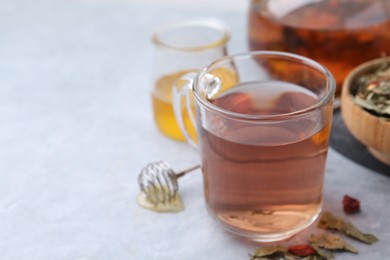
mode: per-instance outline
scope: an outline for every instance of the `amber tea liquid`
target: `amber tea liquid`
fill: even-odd
[[[315,220],[321,209],[324,172],[331,118],[324,118],[318,110],[317,114],[283,123],[266,123],[258,124],[241,121],[230,121],[217,117],[213,118],[211,124],[216,126],[215,130],[203,127],[199,128],[205,196],[209,211],[232,231],[240,234],[245,233],[255,239],[258,233],[271,240],[286,237],[308,226]],[[309,107],[317,102],[317,96],[303,87],[283,82],[270,82],[264,83],[255,82],[242,84],[227,91],[211,102],[227,110],[244,114],[267,115],[289,113]]]
[[[305,56],[315,60],[329,69],[335,77],[337,84],[337,92],[339,92],[343,81],[347,74],[355,67],[366,61],[377,58],[384,54],[390,55],[390,1],[358,0],[333,0],[311,1],[297,1],[259,0],[252,0],[251,9],[249,15],[249,41],[251,50],[274,50],[291,52]]]

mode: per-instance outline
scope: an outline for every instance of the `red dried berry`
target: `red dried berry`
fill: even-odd
[[[296,245],[288,247],[288,250],[291,254],[302,257],[306,257],[311,255],[315,255],[317,253],[314,248],[310,245],[306,244],[301,244],[303,245]]]
[[[360,202],[358,199],[351,197],[348,195],[344,195],[343,202],[343,207],[344,211],[348,214],[354,214],[360,211]]]

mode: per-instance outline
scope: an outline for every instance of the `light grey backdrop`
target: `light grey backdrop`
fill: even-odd
[[[151,30],[162,23],[189,18],[214,17],[224,20],[231,28],[234,36],[228,46],[231,53],[246,51],[246,31],[247,1],[199,0],[188,1],[170,0],[153,1],[107,0],[1,0],[0,5],[0,259],[224,259],[246,259],[258,244],[245,242],[225,232],[210,219],[204,207],[201,176],[199,171],[180,179],[181,192],[186,206],[186,211],[176,214],[157,214],[138,207],[135,200],[138,189],[136,178],[141,168],[148,162],[163,159],[178,169],[197,163],[197,155],[188,145],[167,139],[155,129],[151,113],[149,96],[153,55],[153,47],[149,41]],[[359,259],[385,259],[390,253],[390,227],[389,220],[390,179],[358,166],[331,150],[327,167],[325,191],[325,208],[343,216],[340,204],[345,192],[361,199],[364,212],[350,219],[365,231],[377,234],[381,242],[369,247],[351,240],[360,251]],[[286,243],[303,242],[312,230],[308,230]],[[345,253],[339,259],[358,259],[353,255]]]

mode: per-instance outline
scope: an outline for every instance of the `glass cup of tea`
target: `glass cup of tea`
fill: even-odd
[[[308,58],[290,53],[269,51],[259,51],[224,57],[215,61],[198,73],[185,76],[186,83],[182,86],[174,89],[174,105],[176,117],[183,132],[189,142],[198,150],[201,160],[204,183],[204,194],[207,207],[211,215],[231,232],[256,241],[268,242],[281,240],[291,236],[304,229],[316,220],[322,208],[322,196],[325,168],[333,110],[333,103],[336,86],[334,77],[324,66]],[[184,124],[181,111],[188,101],[193,92],[196,115],[192,117],[197,128],[197,139],[193,141]],[[222,70],[235,74],[237,80],[234,85],[218,74]]]
[[[227,26],[222,22],[217,19],[209,19],[191,20],[178,22],[162,26],[155,31],[152,35],[152,41],[155,47],[154,75],[153,80],[154,84],[151,95],[154,119],[157,126],[161,133],[176,140],[184,141],[185,139],[180,130],[175,119],[172,104],[172,89],[177,80],[188,72],[194,72],[198,71],[210,62],[227,54],[226,44],[230,38],[230,32]],[[183,121],[188,122],[189,120],[186,116]],[[194,135],[194,129],[189,131]]]

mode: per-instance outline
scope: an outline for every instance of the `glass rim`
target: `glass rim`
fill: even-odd
[[[192,89],[193,87],[194,96],[201,104],[209,109],[213,110],[231,117],[250,120],[281,120],[303,115],[322,107],[329,103],[334,97],[336,89],[336,82],[334,77],[330,71],[323,65],[309,58],[299,55],[286,52],[276,51],[250,51],[220,58],[214,61],[205,67],[199,72],[196,75],[194,79]],[[232,61],[237,58],[252,57],[254,56],[273,57],[285,58],[302,63],[311,67],[322,73],[326,79],[327,93],[313,105],[299,110],[287,113],[264,115],[245,114],[231,111],[220,107],[213,104],[201,95],[197,87],[202,77],[208,74],[209,70],[217,65],[229,60]]]
[[[225,45],[229,40],[231,36],[230,30],[228,26],[223,22],[217,19],[213,18],[205,18],[203,19],[199,19],[185,20],[171,23],[163,25],[157,28],[152,34],[151,39],[152,43],[157,46],[175,50],[182,51],[192,52],[193,51],[201,51]],[[205,27],[216,30],[221,32],[221,36],[216,40],[209,42],[209,43],[196,46],[189,47],[177,46],[173,44],[169,44],[163,41],[159,36],[160,34],[169,30],[181,28],[189,27],[194,26]]]

